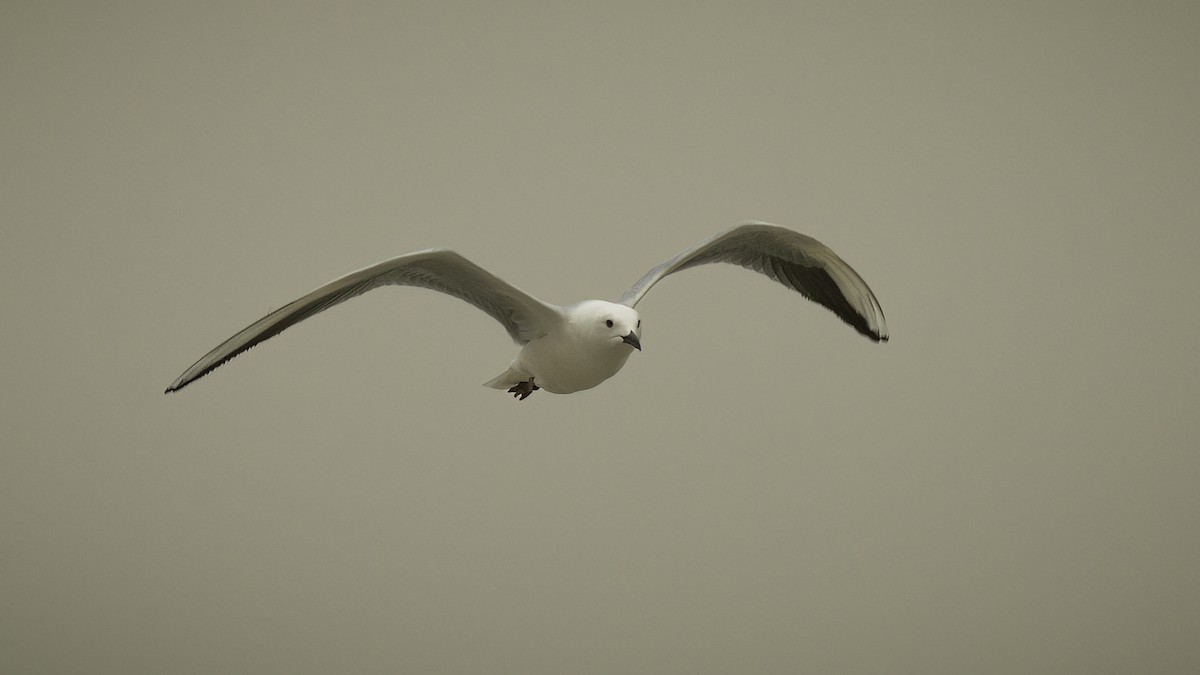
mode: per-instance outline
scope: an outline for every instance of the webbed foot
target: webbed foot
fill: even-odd
[[[515,398],[519,400],[523,400],[529,396],[535,391],[541,388],[534,384],[534,378],[531,377],[529,380],[521,382],[509,389],[508,390],[509,393],[513,393]]]

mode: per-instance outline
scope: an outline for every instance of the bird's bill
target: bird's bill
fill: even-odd
[[[642,348],[638,336],[632,331],[626,335],[621,338],[623,342],[630,345],[636,349],[640,351]]]

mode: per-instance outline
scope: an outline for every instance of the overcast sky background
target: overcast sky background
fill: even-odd
[[[1197,357],[1200,212],[1200,9],[1195,2],[919,2],[607,3],[19,2],[0,2],[0,671],[8,673],[1197,673],[1200,668],[1200,361]],[[733,266],[708,266],[667,278],[641,302],[644,350],[600,388],[564,397],[540,392],[522,403],[479,385],[504,369],[516,351],[496,322],[461,301],[420,289],[382,289],[300,325],[171,397],[161,391],[200,355],[265,313],[350,270],[421,247],[448,246],[548,302],[616,297],[652,265],[720,229],[749,218],[780,223],[822,239],[861,273],[881,299],[893,340],[877,346],[800,296]]]

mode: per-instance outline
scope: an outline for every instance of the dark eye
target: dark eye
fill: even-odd
[[[640,318],[637,322],[636,327],[640,328]]]
[[[606,326],[610,328],[613,327],[614,323],[611,319],[609,319],[605,321]]]

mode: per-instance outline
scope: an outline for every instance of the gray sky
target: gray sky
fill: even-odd
[[[0,4],[0,302],[0,671],[18,673],[1128,673],[1200,671],[1200,362],[1194,351],[1200,234],[1200,12],[1194,2],[650,3],[57,3]],[[641,302],[644,350],[602,387],[565,397],[541,392],[521,404],[480,384],[503,370],[516,351],[499,325],[467,304],[417,288],[380,290],[298,326],[171,397],[161,390],[200,355],[266,312],[349,270],[415,249],[447,245],[548,302],[615,297],[652,265],[699,239],[745,218],[773,221],[821,238],[870,282],[886,311],[893,341],[878,347],[803,298],[733,266],[709,266],[667,278]]]

